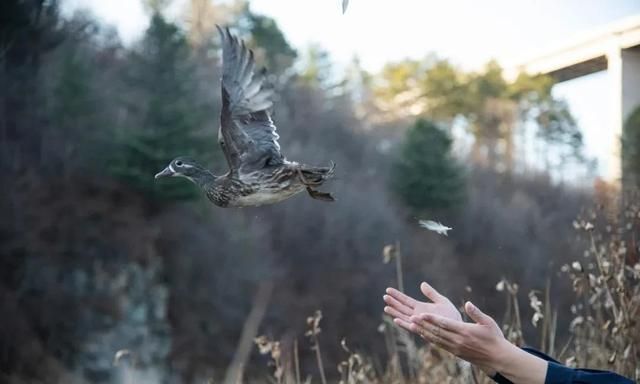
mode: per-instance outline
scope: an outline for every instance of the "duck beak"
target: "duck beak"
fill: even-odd
[[[168,166],[160,172],[155,175],[155,179],[171,176],[175,176],[173,175],[175,174],[173,170],[170,166]]]

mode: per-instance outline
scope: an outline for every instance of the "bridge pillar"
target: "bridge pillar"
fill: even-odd
[[[610,152],[608,162],[608,166],[607,179],[616,182],[621,182],[622,172],[621,141],[624,123],[629,116],[640,104],[640,50],[636,48],[630,49],[621,49],[617,45],[608,50],[606,55],[607,59],[607,69],[610,86],[611,112],[611,117],[610,121],[612,132],[612,142],[604,144],[610,146]]]
[[[622,65],[622,109],[623,123],[640,104],[640,47],[636,47],[629,49],[625,49],[621,51]]]
[[[621,51],[622,63],[622,108],[621,113],[623,120],[623,126],[635,109],[640,107],[640,46],[628,49]],[[627,175],[622,174],[623,177]]]
[[[620,183],[622,174],[621,149],[621,138],[623,122],[622,112],[623,106],[622,88],[623,73],[622,50],[616,45],[610,48],[606,54],[607,62],[607,74],[609,82],[610,107],[610,122],[611,136],[607,143],[601,143],[609,147],[609,153],[607,161],[607,180]]]

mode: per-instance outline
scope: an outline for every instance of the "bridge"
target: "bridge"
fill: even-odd
[[[609,94],[610,106],[604,106],[610,110],[610,126],[604,128],[610,130],[614,138],[609,146],[610,159],[606,179],[613,182],[620,182],[622,174],[620,140],[624,122],[634,109],[640,105],[640,15],[635,15],[616,22],[566,43],[537,56],[521,62],[506,71],[507,75],[514,75],[521,72],[532,74],[548,74],[560,82],[566,81],[597,72],[606,70],[609,84]]]

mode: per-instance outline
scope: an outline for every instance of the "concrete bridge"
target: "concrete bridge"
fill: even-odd
[[[507,75],[522,72],[533,74],[547,74],[562,82],[604,70],[608,71],[609,93],[607,98],[610,102],[610,114],[610,125],[602,128],[610,130],[614,138],[609,145],[610,160],[608,162],[609,166],[605,178],[610,181],[620,182],[622,171],[620,149],[620,139],[624,122],[633,110],[640,105],[640,15],[634,15],[599,29],[523,62],[507,70]]]

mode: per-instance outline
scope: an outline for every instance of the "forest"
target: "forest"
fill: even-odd
[[[375,74],[365,71],[356,57],[347,68],[337,67],[322,46],[294,49],[274,19],[252,11],[249,1],[188,0],[178,18],[166,17],[167,1],[145,0],[150,25],[136,42],[125,45],[115,30],[82,9],[68,16],[61,11],[63,0],[3,0],[0,4],[0,169],[0,381],[4,383],[107,383],[300,382],[345,383],[468,382],[454,358],[399,331],[383,314],[382,294],[391,285],[418,297],[420,281],[427,281],[458,304],[470,299],[501,322],[505,335],[516,343],[537,346],[565,363],[607,369],[640,379],[640,202],[635,191],[640,183],[640,108],[628,120],[623,138],[624,182],[622,188],[592,177],[592,161],[584,150],[582,133],[566,102],[553,95],[553,78],[525,74],[508,81],[497,62],[489,62],[479,71],[468,71],[428,51],[423,59],[392,62]],[[273,115],[285,156],[309,164],[337,163],[336,178],[325,186],[338,200],[331,204],[300,195],[276,205],[241,209],[213,207],[192,184],[176,179],[157,181],[152,177],[178,153],[194,157],[220,175],[227,170],[217,139],[220,107],[220,42],[215,25],[229,25],[254,51],[258,62],[267,67],[277,94]],[[446,238],[419,227],[418,219],[434,219],[454,228]]]

